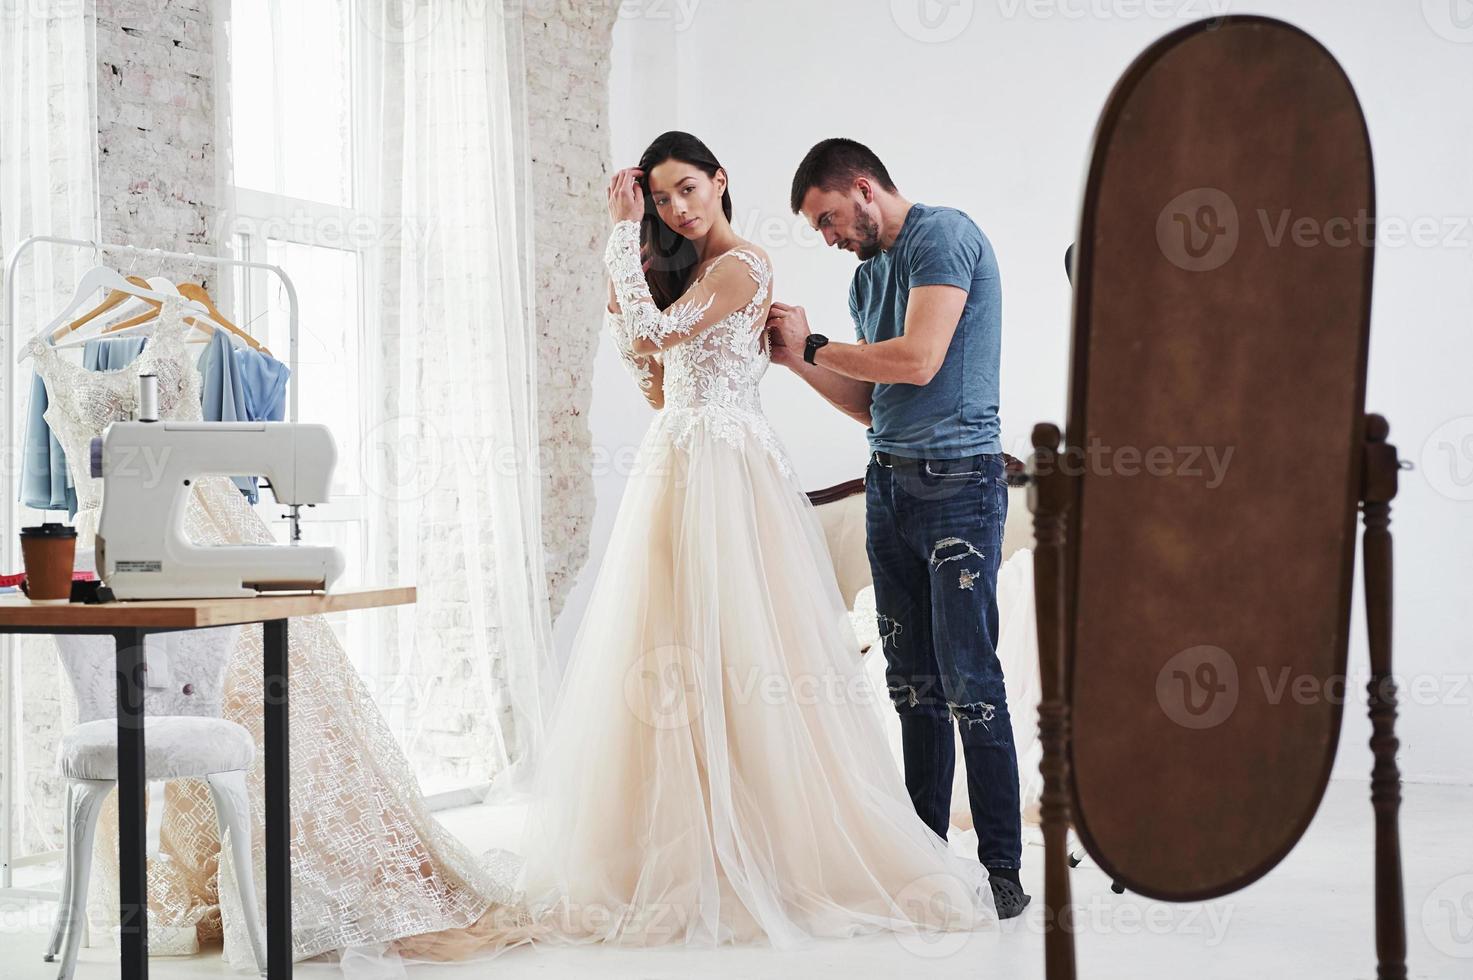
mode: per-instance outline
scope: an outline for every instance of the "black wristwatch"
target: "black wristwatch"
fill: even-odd
[[[828,344],[829,340],[826,336],[814,333],[808,335],[806,339],[803,357],[804,361],[810,364],[815,364],[814,357],[817,350],[822,347]]]

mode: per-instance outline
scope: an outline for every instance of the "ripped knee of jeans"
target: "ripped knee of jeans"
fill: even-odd
[[[915,686],[908,684],[888,685],[888,690],[893,704],[898,708],[907,707],[916,707],[919,703],[919,695]]]
[[[902,624],[896,619],[883,613],[878,613],[877,618],[881,648],[884,649],[896,642],[903,629]]]
[[[948,701],[948,706],[952,716],[958,724],[968,728],[980,724],[988,731],[997,714],[997,710],[994,704],[984,701],[961,703]]]
[[[936,540],[928,562],[933,573],[939,572],[949,563],[961,563],[955,568],[956,576],[956,587],[961,590],[973,591],[975,582],[982,575],[982,569],[977,566],[979,562],[970,559],[985,560],[986,555],[969,541],[959,537],[947,537]]]

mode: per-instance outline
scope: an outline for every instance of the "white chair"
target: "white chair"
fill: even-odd
[[[259,971],[265,975],[265,947],[254,887],[250,812],[245,775],[256,755],[255,743],[247,729],[221,716],[224,679],[239,626],[146,636],[145,643],[145,766],[150,782],[192,777],[206,779],[213,799],[222,842],[228,838],[247,927]],[[59,658],[76,695],[80,725],[61,739],[58,766],[68,782],[63,884],[58,912],[44,959],[53,963],[65,940],[58,980],[71,979],[86,918],[86,901],[96,826],[103,802],[117,780],[116,697],[113,642],[111,637],[57,636]]]

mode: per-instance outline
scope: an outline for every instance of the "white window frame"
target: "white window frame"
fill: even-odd
[[[379,259],[371,242],[354,243],[351,235],[324,234],[323,230],[361,227],[362,216],[356,206],[363,200],[363,164],[377,150],[370,137],[363,95],[368,90],[361,56],[364,26],[353,0],[347,0],[350,49],[348,53],[350,130],[349,207],[313,201],[236,184],[231,191],[234,197],[233,223],[220,247],[233,258],[268,262],[269,240],[335,249],[352,253],[357,265],[358,363],[351,368],[356,371],[360,392],[373,391],[371,344],[378,335],[377,310],[368,303],[368,284]],[[302,523],[342,523],[355,527],[361,555],[369,562],[375,545],[367,531],[368,510],[360,480],[358,495],[336,495],[331,502],[301,510]],[[247,272],[245,295],[239,296],[233,276],[219,283],[219,292],[238,312],[245,327],[268,310],[272,278],[255,269]],[[285,524],[285,509],[263,494],[257,507],[268,522],[276,526]],[[222,75],[231,70],[229,46],[221,43],[217,56],[217,69]],[[367,432],[372,419],[363,400],[359,400],[358,432]],[[284,186],[283,157],[277,153],[276,176],[277,186]],[[298,292],[312,288],[310,282],[296,282]]]

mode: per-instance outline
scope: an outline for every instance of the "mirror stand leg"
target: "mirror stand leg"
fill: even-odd
[[[1034,516],[1036,543],[1034,556],[1035,590],[1042,697],[1039,707],[1040,738],[1043,752],[1040,768],[1043,779],[1041,822],[1045,845],[1045,973],[1048,980],[1074,980],[1076,974],[1067,843],[1070,815],[1068,773],[1069,707],[1065,687],[1064,648],[1066,604],[1063,549],[1069,482],[1059,465],[1060,432],[1056,426],[1041,423],[1033,431],[1034,452],[1030,464],[1029,506]]]
[[[1374,759],[1370,794],[1375,816],[1375,876],[1377,980],[1403,980],[1407,977],[1405,917],[1398,820],[1401,800],[1401,780],[1396,758],[1399,743],[1395,733],[1397,693],[1392,671],[1392,541],[1390,531],[1390,502],[1396,494],[1398,464],[1395,447],[1385,442],[1390,428],[1383,416],[1367,415],[1362,500],[1365,595],[1371,676],[1368,686],[1368,712],[1372,725],[1370,744]]]

